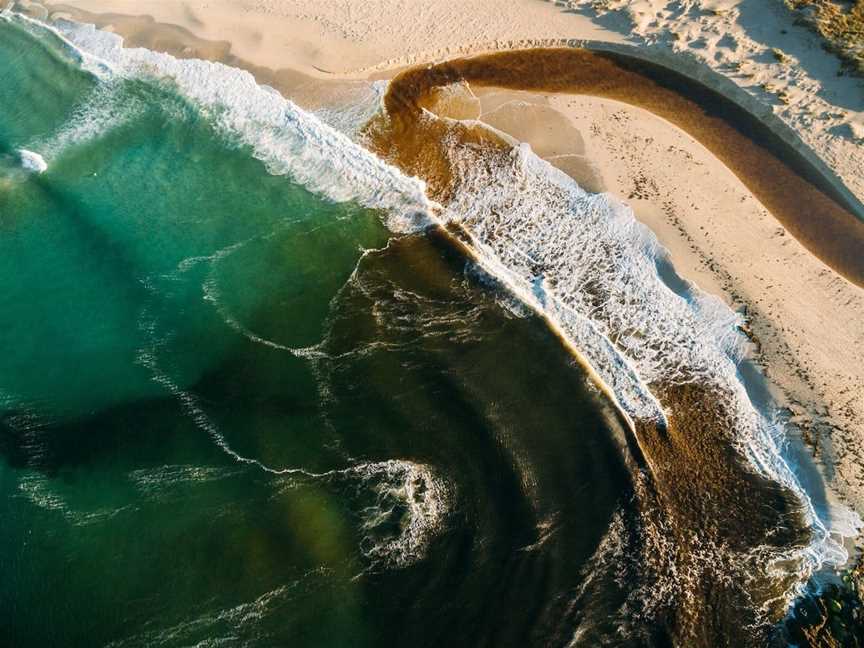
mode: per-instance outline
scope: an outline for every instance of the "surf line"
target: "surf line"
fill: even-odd
[[[747,557],[755,547],[765,548],[764,559],[752,566],[761,578],[784,591],[761,602],[778,619],[811,573],[825,563],[837,564],[845,559],[776,445],[772,421],[756,409],[736,373],[735,335],[726,335],[735,314],[692,289],[692,301],[676,294],[656,273],[656,239],[643,241],[626,206],[590,195],[548,171],[542,162],[479,124],[439,118],[430,110],[436,90],[458,83],[511,89],[599,95],[626,101],[633,88],[645,90],[655,105],[667,101],[691,112],[683,121],[708,138],[734,137],[734,146],[723,143],[729,156],[747,137],[753,122],[735,123],[709,112],[687,96],[678,96],[665,80],[643,75],[614,57],[583,50],[558,49],[505,52],[410,69],[395,76],[383,100],[383,111],[363,129],[367,144],[380,156],[427,183],[431,198],[445,206],[436,223],[457,240],[463,251],[544,319],[622,411],[660,494],[665,512],[676,521],[675,542],[681,549],[679,572],[694,568],[722,590],[725,580],[700,560],[700,541]],[[858,222],[826,185],[815,185],[807,168],[791,166],[774,154],[786,144],[757,128],[754,143],[743,146],[738,170],[767,165],[750,184],[789,218],[807,215],[806,207],[832,205],[854,235]],[[592,225],[614,255],[594,271],[597,288],[569,285],[567,273],[593,278],[583,267],[573,267],[558,235],[589,246]],[[537,295],[532,286],[533,257],[550,262],[549,275],[565,290],[555,304],[557,287]],[[773,582],[771,565],[794,558],[796,578],[786,586]],[[660,310],[661,323],[645,320],[637,312],[639,291]],[[699,633],[703,623],[681,608],[681,623]],[[774,171],[781,175],[780,190],[765,186]],[[617,352],[604,358],[595,352],[606,344]],[[577,316],[600,325],[586,332]],[[622,373],[603,361],[621,358]],[[740,576],[742,602],[747,577]],[[581,343],[589,332],[592,349]],[[763,495],[775,504],[763,507]],[[559,218],[548,222],[546,212]]]
[[[652,63],[615,52],[566,47],[525,49],[484,54],[408,69],[393,77],[383,98],[383,113],[368,123],[364,134],[374,151],[409,174],[426,181],[432,203],[445,205],[431,215],[436,223],[458,239],[463,252],[494,276],[504,280],[517,297],[543,318],[616,405],[633,431],[639,419],[669,426],[663,408],[625,354],[614,354],[657,413],[646,417],[637,416],[638,409],[626,403],[563,329],[550,317],[529,286],[521,286],[493,256],[482,252],[483,244],[455,218],[449,219],[447,204],[458,185],[446,147],[454,138],[469,146],[507,152],[513,145],[487,126],[467,126],[461,121],[437,118],[428,110],[438,90],[461,82],[476,86],[555,93],[593,95],[611,98],[649,110],[685,130],[716,154],[806,247],[849,280],[864,286],[864,223],[854,215],[855,209],[802,155],[741,106],[684,75]],[[600,331],[595,332],[614,350],[616,345]],[[813,212],[825,214],[826,223],[812,219]]]

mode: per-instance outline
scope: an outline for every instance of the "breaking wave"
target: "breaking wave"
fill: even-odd
[[[269,172],[276,175],[288,175],[308,189],[337,202],[354,201],[366,207],[388,210],[388,226],[395,231],[413,231],[428,224],[427,214],[436,206],[426,197],[424,182],[410,178],[351,141],[347,135],[335,129],[283,97],[272,88],[258,84],[249,72],[215,62],[193,59],[180,60],[168,55],[141,48],[124,48],[121,36],[75,22],[57,21],[56,29],[48,28],[81,53],[81,60],[98,62],[100,78],[107,81],[116,78],[140,78],[170,83],[185,97],[196,104],[225,136],[251,148],[254,156],[265,164]]]
[[[790,597],[800,591],[809,576],[824,565],[839,567],[849,559],[841,539],[861,524],[851,512],[840,512],[832,529],[827,527],[782,455],[785,432],[769,413],[759,412],[751,401],[737,369],[748,342],[738,328],[741,318],[718,299],[690,286],[680,294],[666,284],[660,270],[669,257],[652,232],[636,220],[630,208],[610,195],[585,192],[575,181],[535,155],[527,145],[512,149],[505,164],[478,164],[474,156],[454,153],[457,187],[444,215],[463,229],[482,266],[502,279],[532,308],[546,317],[589,363],[631,420],[665,424],[665,416],[649,385],[708,384],[725,400],[726,426],[737,449],[760,474],[795,492],[803,504],[805,518],[813,533],[813,541],[794,556],[784,554],[776,560],[800,559],[802,575]]]
[[[96,85],[93,91],[76,107],[58,130],[50,136],[36,142],[33,146],[39,149],[46,158],[52,162],[69,149],[89,142],[99,137],[104,136],[123,124],[132,122],[146,110],[146,104],[139,98],[129,93],[122,93],[120,84],[110,79]]]
[[[832,533],[844,530],[827,528],[781,454],[783,428],[753,406],[736,369],[746,342],[737,330],[739,318],[719,300],[691,288],[679,295],[664,282],[659,269],[666,254],[650,231],[636,221],[630,208],[608,195],[587,193],[568,177],[534,155],[527,146],[514,148],[505,166],[487,166],[467,158],[454,170],[460,187],[444,212],[426,196],[424,183],[387,164],[335,128],[283,98],[274,89],[258,85],[250,73],[213,62],[185,60],[139,48],[122,48],[122,38],[87,25],[63,22],[56,33],[81,52],[81,61],[95,62],[101,78],[147,78],[171,84],[209,116],[224,135],[251,149],[272,174],[288,175],[311,190],[335,201],[355,201],[368,207],[386,210],[387,225],[395,232],[414,232],[431,223],[455,222],[464,230],[482,267],[503,282],[530,307],[545,316],[586,361],[630,420],[666,425],[666,414],[649,386],[654,383],[683,384],[704,382],[717,387],[724,396],[738,449],[759,473],[797,493],[813,533],[813,541],[800,551],[803,573],[799,585],[819,566],[845,564],[847,553]],[[269,466],[234,452],[194,395],[175,383],[157,362],[160,343],[152,323],[143,318],[142,327],[154,336],[152,348],[143,349],[138,361],[183,404],[191,418],[237,461],[276,475],[295,475],[315,479],[344,475],[356,480],[374,499],[363,512],[367,542],[362,551],[373,560],[402,566],[420,558],[447,513],[447,486],[431,468],[400,460],[359,464],[318,474],[301,468]],[[91,122],[83,120],[57,141],[73,141],[90,133]],[[329,120],[352,134],[357,115]],[[378,104],[373,94],[368,105]]]
[[[379,80],[370,84],[361,82],[340,93],[338,97],[329,100],[327,106],[316,110],[314,114],[322,121],[339,131],[353,138],[357,136],[368,121],[381,109],[383,97],[387,88],[387,81]]]
[[[47,170],[48,166],[44,158],[39,154],[29,150],[21,149],[18,152],[22,168],[28,171],[36,173],[42,173]]]

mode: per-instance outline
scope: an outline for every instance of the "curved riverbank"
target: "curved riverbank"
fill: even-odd
[[[674,490],[680,490],[685,487],[690,485],[690,482],[697,481],[700,475],[704,475],[704,471],[694,470],[690,470],[693,466],[697,464],[699,457],[690,457],[692,448],[687,447],[691,445],[693,431],[689,430],[679,421],[673,420],[673,428],[672,426],[673,437],[670,448],[670,443],[668,439],[664,439],[661,434],[657,439],[651,436],[655,434],[656,430],[652,429],[646,429],[641,432],[648,442],[656,446],[650,452],[655,457],[659,457],[659,460],[663,465],[659,467],[656,461],[654,467],[655,472],[667,472],[666,476],[671,478],[667,480],[661,475],[658,480],[675,486]],[[683,403],[692,409],[694,400],[700,405],[704,405],[710,409],[712,403],[717,400],[717,394],[711,393],[704,394],[698,393],[694,394],[689,392],[685,393],[676,393],[668,384],[663,397],[665,402],[670,403],[674,406],[677,403]],[[748,482],[744,473],[739,473],[738,477],[733,477],[731,482],[721,475],[722,479],[716,479],[717,485],[717,494],[719,498],[728,497],[732,494],[747,492],[747,487],[752,485]],[[692,507],[688,508],[690,502],[684,500],[692,499],[687,495],[680,497],[673,492],[671,493],[665,493],[664,496],[672,499],[672,504],[677,506],[682,510],[688,511],[684,515],[685,522],[682,526],[686,528],[688,524],[694,521],[703,519],[705,511],[703,510],[693,513],[694,509]],[[712,466],[709,472],[713,475],[715,471],[720,469],[724,462],[722,461],[717,461],[717,457],[724,459],[724,455],[714,452],[715,448],[708,446],[696,444],[705,452],[702,452],[703,458],[710,457]],[[550,260],[542,259],[531,271],[535,278],[541,279],[548,274],[547,269],[550,264]],[[493,149],[496,142],[494,137],[479,137],[475,143],[480,147],[490,145]],[[545,287],[542,281],[535,283],[532,280],[532,292],[536,295],[545,295]],[[752,522],[754,520],[749,516],[745,506],[745,510],[736,513],[741,519],[745,519]],[[514,157],[516,162],[523,163],[531,158],[526,155],[519,154]],[[691,545],[687,545],[687,552],[691,555],[697,555],[699,547],[695,547]],[[541,257],[543,252],[542,247],[538,250],[532,249],[527,251],[533,256]],[[753,540],[758,540],[760,532],[757,528],[752,535],[748,536],[748,541]],[[832,201],[830,187],[824,191],[816,190]],[[523,177],[519,175],[524,169],[514,168],[509,169],[514,173],[516,178]],[[800,176],[793,167],[791,173],[798,176],[799,180],[806,182],[808,178]],[[467,177],[460,173],[452,175],[459,179],[455,182],[461,182],[463,178]],[[797,543],[801,541],[799,538],[789,537],[785,538],[790,542]],[[693,619],[684,619],[688,625],[692,628],[694,621]],[[442,174],[441,179],[449,182],[453,178],[448,178]],[[781,505],[784,498],[782,493],[778,495]],[[471,207],[470,203],[464,203],[460,206],[467,207]],[[434,175],[431,179],[433,185],[437,183]],[[778,158],[783,165],[787,162],[779,158]],[[769,520],[766,526],[770,527],[772,522]],[[689,566],[693,566],[692,562],[683,564]],[[422,167],[417,167],[424,170],[429,169],[428,163],[426,169]],[[823,338],[822,331],[816,332]],[[791,243],[797,245],[797,242],[791,240]],[[717,528],[715,526],[712,532],[716,532]],[[711,424],[707,427],[711,428],[715,424]],[[721,228],[728,225],[720,224]],[[680,437],[675,437],[675,434],[680,434]],[[419,173],[419,175],[425,175],[425,173]],[[790,295],[796,295],[793,291]],[[709,558],[713,558],[717,556],[709,556]],[[559,259],[552,259],[553,262]],[[435,160],[432,161],[434,167]],[[460,188],[456,187],[457,192]],[[781,194],[780,199],[784,198]],[[686,557],[689,561],[690,556]],[[762,169],[760,173],[765,172]],[[842,203],[842,195],[840,199]],[[618,213],[613,210],[613,213]],[[678,461],[682,459],[685,461]],[[701,439],[698,440],[702,443]]]
[[[826,176],[759,119],[725,97],[673,70],[614,52],[576,49],[532,49],[497,53],[456,60],[404,72],[394,77],[384,101],[391,116],[418,106],[434,88],[461,82],[475,85],[554,93],[585,94],[610,98],[644,108],[680,127],[701,142],[729,167],[795,237],[827,264],[859,286],[864,285],[864,222],[855,212],[860,208]]]
[[[862,403],[854,397],[860,381],[864,328],[858,315],[864,307],[864,295],[859,287],[840,280],[778,227],[775,216],[793,232],[801,226],[820,237],[821,219],[814,219],[803,196],[830,208],[841,231],[821,241],[830,247],[838,240],[846,253],[829,248],[827,256],[845,265],[846,274],[861,275],[860,242],[845,246],[858,238],[862,223],[854,217],[855,205],[844,201],[844,193],[836,189],[836,181],[808,163],[816,156],[795,155],[787,138],[775,133],[776,117],[771,128],[739,107],[733,107],[731,118],[740,120],[714,127],[726,116],[709,115],[695,102],[684,114],[670,115],[668,107],[683,104],[675,98],[664,104],[674,90],[662,87],[646,101],[639,96],[640,81],[631,69],[618,76],[632,81],[613,88],[603,86],[615,80],[615,73],[589,77],[580,89],[617,97],[608,108],[587,96],[575,100],[548,96],[547,74],[528,74],[540,67],[527,65],[523,71],[536,91],[509,96],[510,103],[545,103],[541,114],[535,105],[521,113],[514,137],[537,144],[530,134],[557,113],[559,117],[550,122],[564,138],[560,115],[580,125],[581,137],[592,144],[586,155],[569,156],[589,160],[595,167],[605,168],[614,194],[628,197],[640,219],[657,232],[683,276],[719,295],[745,315],[748,334],[756,344],[756,356],[771,381],[783,391],[776,395],[790,422],[813,449],[828,481],[861,512],[862,466],[858,456],[862,435]],[[715,159],[688,144],[686,136],[667,137],[664,133],[674,133],[676,118],[725,152],[727,164],[718,166]],[[615,102],[653,106],[670,126],[645,127],[649,122],[638,112],[615,107]],[[491,101],[486,109],[483,95],[463,114],[485,121],[484,110],[494,109],[502,101],[494,87],[489,87]],[[774,211],[768,213],[729,177],[729,168],[766,203],[773,200]],[[444,80],[464,77],[459,70],[428,66]],[[762,166],[765,162],[786,181],[778,186]],[[495,84],[506,85],[511,74],[505,63]],[[747,142],[748,130],[761,130],[761,143]],[[830,312],[839,324],[827,331],[823,317]],[[730,103],[702,88],[710,100],[726,106]],[[796,137],[794,150],[808,150]],[[682,175],[666,171],[672,164]],[[512,75],[518,88],[519,73]],[[579,131],[565,136],[580,138]],[[546,158],[557,165],[554,155]]]

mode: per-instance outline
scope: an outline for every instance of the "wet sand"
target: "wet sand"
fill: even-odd
[[[581,76],[549,85],[546,73],[539,78],[521,70],[533,83],[529,89],[538,94],[556,93],[563,98],[571,93],[603,97],[643,108],[664,118],[692,135],[721,160],[715,168],[730,168],[745,186],[757,196],[789,232],[832,267],[860,286],[862,274],[860,254],[861,230],[841,196],[836,195],[828,184],[823,184],[781,142],[763,141],[757,125],[747,124],[746,116],[734,126],[727,121],[728,114],[715,114],[690,96],[678,95],[675,88],[651,78],[639,64],[630,67],[613,58],[606,58],[602,63],[603,74],[592,75],[590,66],[582,65]],[[101,15],[98,19],[124,33],[149,34],[149,39],[138,44],[187,56],[202,56],[248,69],[262,82],[272,85],[308,107],[314,108],[326,102],[329,89],[338,87],[339,83],[329,84],[286,68],[278,72],[237,58],[222,47],[205,44],[187,51],[192,32],[178,33],[179,43],[188,43],[179,49],[162,41],[172,32],[153,29],[145,23],[129,23],[124,26],[122,17]],[[760,313],[755,295],[736,295],[734,282],[723,279],[730,269],[735,276],[751,271],[740,259],[709,260],[712,265],[735,264],[704,275],[723,287],[732,302],[747,306],[769,321],[762,324],[765,328],[797,337],[791,344],[785,339],[787,360],[799,357],[798,351],[813,342],[799,336],[801,331],[788,331],[802,320],[785,320],[782,313]],[[558,158],[557,166],[577,175],[589,169],[576,146],[558,150],[554,135],[542,145],[538,137],[530,136],[547,158]],[[817,263],[807,264],[798,280],[802,284],[814,281],[825,271],[848,299],[845,303],[854,314],[854,299],[860,299],[860,291]],[[487,84],[488,72],[484,64],[455,71],[463,78],[468,78],[475,88],[485,86],[491,96],[500,87],[522,87],[500,76]],[[759,270],[766,278],[766,291],[771,292],[771,276],[778,277],[796,269],[796,248],[776,266],[772,265]],[[519,111],[507,115],[508,107],[497,113],[491,109],[489,123],[504,132],[519,130]],[[804,367],[827,385],[842,379],[847,386],[860,370],[848,365],[849,375],[829,375],[817,359],[815,366]],[[714,221],[712,235],[732,247],[741,235],[730,222]],[[602,180],[629,168],[622,154],[620,162],[603,166],[594,178],[597,188],[616,185]],[[653,172],[651,156],[640,159],[645,176],[633,195],[621,196],[637,201],[642,200],[640,185],[649,195]],[[703,224],[692,214],[675,212],[681,231],[690,236]],[[505,137],[492,137],[477,129],[472,135],[482,145],[502,147],[512,142]],[[772,295],[781,304],[796,297],[794,282],[781,294]],[[429,178],[442,192],[451,180],[444,175],[436,179],[434,174]],[[670,246],[676,266],[680,257],[690,268],[690,259],[683,253],[676,257],[676,249],[686,245]],[[835,335],[823,326],[820,337],[830,340]],[[812,309],[812,304],[794,304],[797,311]],[[816,401],[826,397],[818,395],[807,407],[824,407]],[[826,214],[830,214],[825,221],[832,230],[826,235],[822,224]],[[558,120],[551,112],[538,121]],[[595,108],[592,117],[599,119],[604,112]],[[444,67],[442,79],[447,80],[452,72]],[[859,407],[853,397],[845,407]],[[430,170],[436,163],[434,159],[424,162]],[[772,368],[776,356],[765,356]],[[706,100],[711,108],[716,98],[709,96]],[[674,464],[677,455],[672,451],[670,464]],[[567,50],[569,56],[583,56],[573,54],[579,50]],[[510,132],[512,138],[521,139],[519,133]],[[678,396],[668,395],[669,403]],[[580,68],[578,60],[573,71]]]
[[[464,81],[474,86],[506,88],[551,93],[584,94],[614,99],[644,108],[683,129],[703,144],[737,176],[788,230],[798,240],[833,269],[858,285],[864,287],[864,221],[852,212],[858,207],[849,205],[811,165],[754,117],[717,93],[670,70],[615,54],[577,49],[539,49],[499,53],[455,60],[426,68],[409,70],[396,77],[385,99],[387,111],[395,117],[420,106],[433,88]]]

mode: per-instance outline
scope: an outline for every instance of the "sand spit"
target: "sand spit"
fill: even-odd
[[[860,386],[864,381],[864,291],[839,277],[803,247],[724,164],[718,165],[714,154],[675,125],[644,109],[623,102],[596,97],[506,90],[497,88],[468,87],[451,91],[431,109],[450,118],[474,118],[489,124],[518,140],[530,143],[537,153],[581,182],[583,186],[606,189],[630,202],[639,219],[649,225],[670,253],[678,274],[712,294],[718,295],[746,317],[748,334],[755,343],[753,355],[774,387],[773,400],[786,407],[790,423],[801,430],[805,441],[811,445],[830,482],[860,512],[864,510],[861,441],[864,436],[864,403]]]
[[[555,0],[467,0],[457,5],[439,0],[420,3],[386,0],[358,3],[330,0],[310,5],[302,0],[188,0],[184,2],[136,1],[134,14],[152,17],[156,22],[182,28],[202,39],[230,44],[232,56],[271,70],[289,67],[310,75],[363,78],[373,72],[482,51],[560,45],[570,39],[632,44],[656,57],[669,56],[677,66],[689,67],[688,72],[712,71],[732,82],[766,110],[796,129],[811,148],[841,177],[858,197],[864,196],[861,143],[864,132],[864,91],[861,79],[842,75],[840,59],[823,50],[821,37],[795,22],[797,17],[777,0],[684,0],[668,3],[657,0]],[[130,5],[123,0],[78,0],[44,6],[28,0],[16,3],[40,16],[57,12],[128,15]],[[109,18],[96,23],[113,24]]]
[[[586,158],[603,171],[602,180],[610,191],[627,199],[639,219],[649,225],[669,251],[679,274],[713,294],[719,295],[747,318],[748,332],[756,344],[753,355],[777,390],[773,397],[788,408],[789,422],[798,427],[826,470],[827,479],[860,512],[864,511],[864,423],[864,400],[861,393],[864,376],[864,292],[836,275],[793,238],[728,169],[715,167],[712,154],[685,133],[639,109],[618,102],[588,97],[548,97],[550,107],[568,116],[585,139]]]
[[[859,286],[864,285],[864,258],[859,253],[864,247],[864,222],[852,213],[860,208],[857,204],[847,205],[843,195],[836,192],[791,147],[787,147],[756,119],[718,94],[688,83],[686,79],[661,68],[610,53],[575,49],[537,49],[459,59],[427,69],[412,70],[398,76],[400,91],[388,93],[385,102],[388,112],[395,114],[405,105],[419,101],[433,87],[462,81],[482,87],[506,87],[555,93],[582,94],[616,99],[640,106],[680,127],[700,141],[728,166],[790,231],[816,255]],[[817,223],[812,214],[821,215]]]

